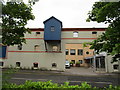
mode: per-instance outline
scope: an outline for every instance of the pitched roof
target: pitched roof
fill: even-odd
[[[58,19],[53,16],[43,22],[44,24],[48,21],[53,18],[59,22],[61,23],[61,27],[62,26],[62,22]]]

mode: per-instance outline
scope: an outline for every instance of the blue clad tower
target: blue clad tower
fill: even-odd
[[[62,46],[60,45],[61,43],[61,34],[62,26],[62,22],[56,18],[52,16],[53,17],[51,17],[42,23],[44,23],[44,38],[46,51],[50,50],[51,52],[52,48],[51,50],[49,46],[55,46],[60,49],[59,50],[62,48],[58,46]]]

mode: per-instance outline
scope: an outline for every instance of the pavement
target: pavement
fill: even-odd
[[[65,69],[65,71],[59,71],[55,70],[51,71],[47,71],[33,70],[20,70],[16,73],[22,73],[29,74],[33,73],[34,74],[42,74],[55,75],[74,75],[87,76],[100,76],[98,75],[104,76],[108,75],[113,76],[119,76],[120,74],[120,73],[106,73],[104,70],[100,71],[94,71],[93,68],[78,67],[77,67],[72,67],[69,69]],[[3,70],[4,72],[4,69]]]
[[[92,68],[78,67],[71,67],[71,69],[66,69],[65,72],[62,73],[66,75],[71,75],[69,74],[74,75],[80,75],[89,76],[102,75],[119,75],[119,73],[108,73],[103,70],[99,71],[101,70],[97,71],[93,71],[95,70]]]

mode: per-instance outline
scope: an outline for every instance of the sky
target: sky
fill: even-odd
[[[44,21],[51,17],[52,16],[56,17],[58,19],[62,22],[63,26],[63,28],[94,28],[92,27],[98,28],[103,27],[103,28],[108,26],[102,23],[99,23],[99,24],[95,22],[86,22],[86,20],[88,17],[88,12],[92,10],[92,7],[94,3],[95,2],[100,0],[39,0],[38,3],[37,1],[33,7],[33,11],[32,11],[35,16],[35,20],[30,20],[27,25],[26,27],[33,28],[44,28],[44,26],[43,21]]]

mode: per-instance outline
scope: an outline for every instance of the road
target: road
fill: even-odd
[[[101,87],[107,87],[111,84],[115,86],[116,85],[120,85],[120,79],[119,75],[83,75],[67,74],[63,73],[65,72],[51,71],[44,71],[28,70],[29,71],[25,70],[21,70],[13,74],[12,75],[10,80],[9,80],[11,83],[22,84],[27,80],[38,81],[47,81],[52,80],[52,82],[62,84],[65,82],[69,82],[71,86],[72,85],[80,85],[81,82],[85,82],[85,81],[92,85],[92,86]]]

